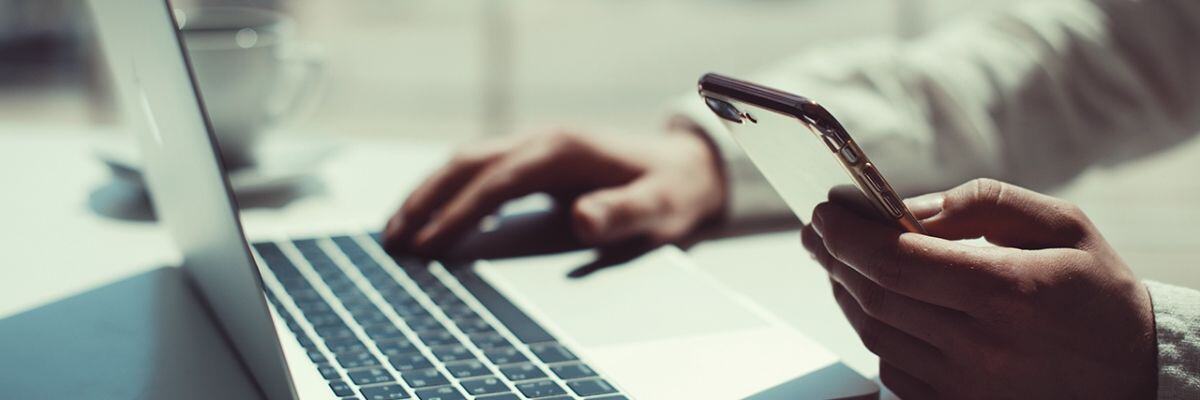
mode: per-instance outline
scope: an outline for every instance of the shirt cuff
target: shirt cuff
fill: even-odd
[[[1158,399],[1164,400],[1187,399],[1200,399],[1200,291],[1174,286],[1152,281],[1145,281],[1152,300],[1155,324],[1158,354]]]

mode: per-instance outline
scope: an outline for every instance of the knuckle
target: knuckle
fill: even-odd
[[[877,318],[885,313],[887,308],[887,294],[883,289],[872,285],[862,289],[862,293],[860,301],[860,305],[866,314]]]
[[[981,204],[999,204],[1003,198],[1006,188],[1009,184],[990,178],[978,178],[967,183],[971,189],[972,203]]]
[[[464,146],[456,149],[450,159],[450,164],[455,165],[466,165],[484,162],[489,158],[487,152],[475,146]]]
[[[1053,208],[1056,211],[1060,218],[1058,229],[1058,235],[1065,238],[1069,238],[1079,241],[1088,237],[1091,229],[1091,223],[1084,210],[1076,204],[1063,200],[1056,199]]]
[[[865,348],[872,353],[877,355],[881,355],[882,349],[882,345],[881,336],[879,330],[875,325],[868,322],[864,320],[860,323],[859,334],[860,340]]]
[[[543,140],[549,147],[560,151],[564,150],[568,150],[576,148],[582,144],[585,138],[580,134],[570,130],[564,129],[554,129],[544,136]]]
[[[895,288],[903,283],[900,270],[904,268],[897,267],[895,262],[897,258],[897,250],[887,247],[880,247],[871,250],[861,267],[863,268],[865,273],[872,277],[878,284],[884,287]]]

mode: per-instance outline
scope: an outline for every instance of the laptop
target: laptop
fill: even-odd
[[[142,150],[144,176],[160,220],[184,256],[183,270],[257,383],[261,396],[271,399],[398,399],[445,400],[689,398],[874,398],[877,387],[844,366],[832,354],[702,272],[678,249],[666,246],[623,265],[579,279],[566,278],[567,271],[589,257],[587,252],[514,259],[506,262],[440,262],[384,252],[378,234],[367,232],[333,232],[324,236],[247,241],[194,76],[169,3],[163,0],[94,0],[92,8],[121,103]]]

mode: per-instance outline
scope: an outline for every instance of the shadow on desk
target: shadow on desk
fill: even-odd
[[[143,185],[115,178],[96,187],[89,193],[87,201],[88,208],[94,213],[100,216],[123,221],[140,222],[156,222],[156,216],[150,196]],[[281,186],[272,190],[250,191],[236,194],[238,207],[243,210],[254,209],[280,209],[301,198],[323,195],[327,189],[322,182],[311,176],[307,176],[289,185]]]
[[[257,399],[262,397],[251,377],[188,284],[181,269],[167,267],[140,274],[0,321],[0,376],[0,398],[177,399]]]

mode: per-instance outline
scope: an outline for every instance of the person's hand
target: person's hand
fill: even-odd
[[[725,191],[721,168],[715,151],[701,134],[681,131],[661,135],[631,136],[603,136],[562,131],[546,134],[503,138],[464,147],[444,166],[435,172],[413,192],[389,221],[384,230],[385,245],[391,249],[403,249],[429,255],[443,251],[458,236],[509,200],[536,192],[546,192],[571,202],[571,224],[575,235],[586,245],[603,245],[634,239],[660,244],[680,239],[708,218],[715,216],[723,206]]]
[[[865,346],[880,357],[880,380],[899,396],[912,399],[943,398],[1082,399],[1153,398],[1157,389],[1156,347],[1152,309],[1148,292],[1085,216],[1072,204],[994,180],[976,180],[951,190],[910,200],[910,207],[930,234],[905,233],[834,203],[824,203],[815,208],[812,223],[801,232],[804,245],[829,272],[835,298]],[[954,240],[983,237],[996,246],[973,245]]]

